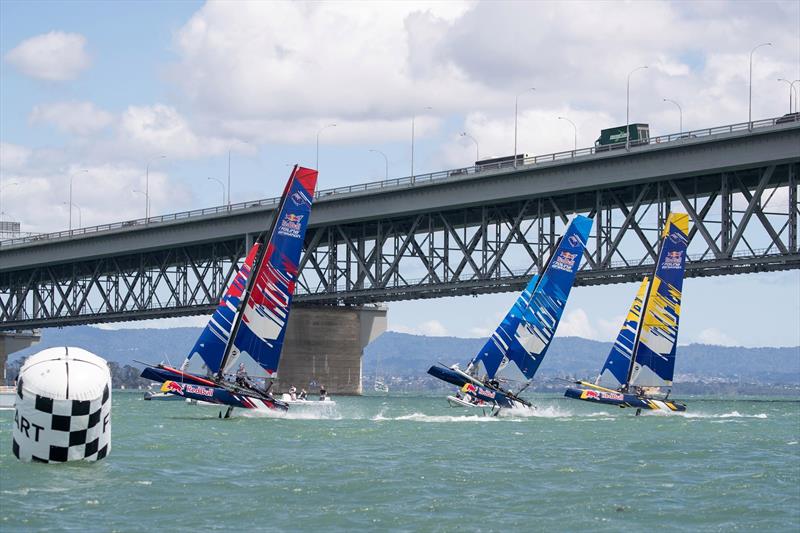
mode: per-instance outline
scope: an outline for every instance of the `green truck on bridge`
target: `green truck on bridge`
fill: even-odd
[[[595,143],[595,152],[624,148],[626,144],[626,125],[601,130],[600,136]],[[649,124],[639,123],[627,125],[627,127],[630,137],[630,145],[632,146],[649,143]]]

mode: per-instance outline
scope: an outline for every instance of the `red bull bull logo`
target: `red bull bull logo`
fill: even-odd
[[[183,386],[177,382],[171,381],[165,381],[161,388],[162,392],[167,392],[177,394],[182,396],[184,395]]]
[[[667,269],[677,269],[681,268],[681,264],[683,255],[683,251],[672,251],[666,253],[662,268]]]
[[[566,251],[562,251],[557,258],[553,261],[552,266],[553,268],[569,272],[573,271],[578,253],[571,253]]]

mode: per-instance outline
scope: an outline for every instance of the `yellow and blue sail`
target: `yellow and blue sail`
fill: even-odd
[[[595,383],[600,386],[615,390],[627,382],[636,340],[639,328],[643,305],[649,285],[650,277],[645,277],[640,285],[635,298],[628,312],[613,346]]]
[[[587,217],[579,215],[575,217],[565,231],[541,276],[534,276],[495,331],[469,365],[468,371],[475,373],[482,364],[489,379],[493,379],[500,369],[513,362],[527,379],[532,379],[546,353],[554,336],[576,276],[593,221]]]
[[[634,358],[627,381],[628,385],[652,387],[671,386],[673,378],[685,265],[688,242],[689,222],[688,215],[683,213],[671,213],[668,218],[662,235],[661,248],[652,281],[648,291],[637,339],[633,351]]]

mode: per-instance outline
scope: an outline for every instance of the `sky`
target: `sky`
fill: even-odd
[[[473,2],[247,2],[243,1],[49,2],[3,0],[0,4],[0,198],[3,219],[20,221],[24,232],[65,230],[69,224],[69,189],[72,182],[73,227],[144,217],[146,181],[153,215],[223,204],[230,157],[231,202],[277,196],[293,163],[320,168],[320,189],[384,179],[386,173],[393,178],[411,175],[411,125],[414,121],[414,173],[470,166],[476,159],[513,153],[515,97],[518,100],[518,151],[536,155],[571,149],[575,133],[579,147],[591,146],[602,128],[626,122],[625,77],[634,67],[648,65],[631,76],[630,121],[650,123],[652,135],[679,132],[679,109],[664,98],[680,102],[684,131],[748,120],[748,60],[753,46],[771,41],[753,54],[753,118],[776,117],[788,112],[788,86],[777,78],[800,79],[800,2]],[[686,280],[680,341],[755,346],[800,346],[800,273],[786,272]],[[389,329],[431,335],[484,336],[494,329],[516,294],[390,303]],[[612,341],[636,290],[636,284],[575,288],[558,334]],[[199,322],[194,318],[132,324],[167,326]]]

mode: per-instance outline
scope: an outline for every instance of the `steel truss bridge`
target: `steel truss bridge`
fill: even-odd
[[[800,169],[800,123],[781,124],[776,119],[682,134],[624,151],[571,151],[528,159],[517,168],[469,168],[319,192],[306,240],[296,301],[316,305],[356,304],[519,290],[542,266],[572,214],[592,216],[594,225],[576,284],[592,285],[638,281],[655,263],[659,233],[670,210],[688,212],[691,224],[687,277],[697,277],[786,270],[800,267],[798,244],[798,173]],[[22,329],[210,313],[257,234],[269,224],[276,200],[266,200],[0,243],[0,330]]]

